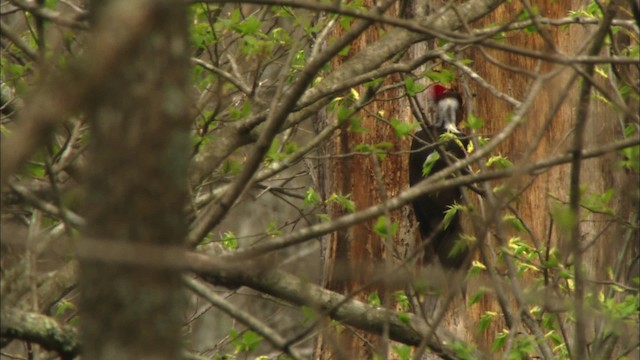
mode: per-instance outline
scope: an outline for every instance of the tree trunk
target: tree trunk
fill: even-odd
[[[545,82],[542,90],[536,98],[523,123],[496,151],[508,157],[516,166],[572,151],[575,128],[578,121],[579,94],[582,81],[570,82],[575,72],[570,67],[508,52],[483,48],[482,52],[476,49],[468,52],[475,71],[502,92],[522,101],[531,90],[531,76],[512,69],[521,69],[525,71],[547,73],[562,68],[560,74]],[[638,193],[624,191],[633,189],[638,179],[620,170],[615,164],[622,159],[616,152],[583,161],[580,182],[585,191],[584,196],[603,193],[609,189],[620,189],[609,204],[615,216],[592,213],[581,209],[579,243],[583,250],[583,262],[588,282],[586,293],[598,294],[598,287],[591,281],[609,279],[608,270],[614,268],[618,261],[627,261],[638,253],[637,238],[630,253],[625,250],[633,239],[624,240],[628,230],[622,223],[637,224]],[[571,265],[575,258],[576,249],[572,247],[569,233],[564,225],[558,223],[557,215],[560,210],[567,207],[570,192],[571,166],[569,164],[552,168],[534,177],[520,177],[509,179],[509,186],[522,194],[511,204],[531,232],[525,239],[538,249],[559,248],[562,259]],[[584,148],[591,148],[610,143],[623,137],[624,116],[605,103],[590,97],[588,101],[589,110],[584,135]],[[513,107],[506,102],[498,99],[475,82],[471,82],[475,115],[486,121],[482,132],[489,135],[498,133],[504,128],[513,112]],[[556,27],[542,27],[553,44],[561,54],[583,54],[588,51],[597,27],[572,26],[567,29]],[[549,54],[557,54],[543,39],[540,34],[518,31],[505,38],[504,44]],[[588,1],[548,1],[536,1],[540,15],[550,18],[562,18],[571,10],[588,6]],[[477,23],[478,27],[515,20],[522,9],[522,2],[507,2]],[[477,320],[488,311],[501,311],[494,298],[488,298],[460,315]],[[505,327],[504,321],[496,321],[482,334],[481,345],[490,346],[498,332]],[[606,89],[611,87],[611,83],[602,77],[596,77],[596,82]],[[555,116],[551,113],[557,101],[562,101]],[[487,245],[497,248],[497,240],[491,239]],[[628,104],[633,111],[637,111],[637,104],[633,102]],[[522,158],[529,150],[533,150],[530,158]],[[582,331],[594,331],[593,324],[589,321],[589,328]],[[566,99],[562,100],[565,89],[568,93]],[[572,333],[574,323],[570,323],[569,328]],[[497,66],[496,62],[507,66]],[[468,329],[475,331],[475,326]]]
[[[408,103],[402,96],[405,91],[396,87],[376,94],[372,102],[345,121],[335,137],[328,154],[335,157],[329,161],[325,190],[328,197],[333,194],[348,196],[355,204],[356,210],[379,204],[383,200],[395,196],[408,185],[408,157],[409,137],[400,138],[395,135],[393,127],[379,119],[397,119],[408,122],[412,119]],[[398,231],[384,238],[374,231],[375,224],[384,220],[371,220],[331,234],[328,239],[324,256],[325,268],[322,283],[329,289],[365,301],[377,295],[383,306],[393,306],[393,291],[405,289],[384,283],[383,276],[393,265],[397,266],[408,254],[414,243],[415,224],[407,208],[389,213],[388,224],[397,224]],[[388,339],[384,340],[384,334],[372,334],[352,329],[339,329],[331,326],[316,343],[316,359],[365,359],[388,352]],[[333,60],[332,65],[336,68],[348,58],[379,38],[384,26],[375,23],[350,46],[349,55]],[[345,214],[347,210],[339,202],[330,202],[329,211],[332,218]],[[354,89],[358,96],[346,97],[355,103],[367,96],[367,86],[360,86]],[[382,86],[400,83],[404,80],[398,74],[386,78]],[[399,10],[395,5],[385,14],[397,16]],[[337,121],[335,113],[329,113],[327,122]],[[344,32],[339,26],[332,34],[337,37]],[[365,1],[364,7],[374,6],[370,1]],[[375,146],[384,156],[376,156]],[[361,144],[371,147],[363,152]],[[349,104],[348,99],[342,104]]]
[[[531,92],[532,77],[525,72],[548,73],[561,68],[560,74],[545,81],[521,125],[493,153],[500,153],[513,161],[515,167],[572,151],[579,104],[580,81],[570,81],[575,71],[569,66],[514,53],[479,46],[467,51],[467,57],[473,60],[473,70],[489,83],[505,94],[523,102]],[[586,191],[583,197],[603,193],[609,189],[621,189],[608,204],[615,216],[580,209],[579,236],[584,272],[585,294],[597,294],[602,288],[593,282],[611,279],[607,271],[638,256],[637,234],[626,225],[637,224],[638,191],[627,193],[623,189],[636,189],[637,176],[622,171],[614,165],[622,158],[615,152],[604,156],[582,161],[580,183]],[[541,262],[548,260],[553,248],[557,249],[565,266],[570,269],[578,253],[566,224],[559,224],[561,214],[569,208],[572,170],[569,164],[551,168],[534,176],[520,176],[490,184],[486,189],[505,184],[520,196],[509,204],[527,228],[527,232],[511,231],[490,218],[491,207],[486,198],[480,200],[485,207],[476,209],[480,226],[489,226],[488,236],[479,240],[485,251],[498,252],[512,236],[519,236],[541,252]],[[387,289],[373,286],[360,290],[374,274],[380,273],[389,257],[379,236],[374,233],[372,221],[332,234],[325,253],[325,287],[363,299],[374,290],[383,295]],[[514,311],[518,309],[509,284],[497,285],[482,277],[470,277],[465,297],[454,297],[452,302],[444,304],[446,313],[441,324],[464,340],[471,341],[489,353],[497,335],[508,327],[503,318],[497,316],[483,332],[477,332],[482,318],[490,312]],[[330,178],[327,193],[350,194],[358,209],[380,201],[371,157],[336,157],[329,165]],[[512,32],[501,44],[552,54],[583,54],[589,50],[596,27],[554,27],[542,27],[551,43],[546,43],[540,33]],[[496,97],[489,91],[458,72],[460,83],[471,91],[465,95],[470,112],[486,121],[480,135],[491,137],[504,129],[514,111],[514,106]],[[347,329],[330,338],[326,331],[316,347],[317,358],[371,358],[374,353],[382,354],[385,348],[380,336],[361,334]],[[583,148],[592,148],[623,138],[625,117],[604,102],[589,98]],[[408,141],[398,140],[390,133],[390,127],[370,116],[360,115],[367,132],[357,133],[344,126],[328,152],[333,155],[351,154],[358,143],[375,144],[383,140],[392,142],[395,149],[408,149]],[[407,163],[405,155],[391,155],[381,162],[387,191],[391,194],[407,186]],[[386,97],[395,101],[370,103],[366,113],[372,115],[383,109],[386,118],[412,119],[408,105],[399,93],[386,92],[375,99]],[[507,2],[472,26],[479,28],[516,20],[523,6],[521,2]],[[536,3],[540,15],[550,18],[561,18],[571,10],[587,6],[586,2],[559,2],[550,0]],[[397,247],[414,242],[415,234],[413,218],[405,207],[403,214],[392,212],[402,232],[393,239]],[[567,332],[570,347],[575,347],[574,335],[576,324],[560,313],[558,319]],[[549,299],[562,298],[550,284],[532,302],[543,304]],[[373,28],[352,46],[351,54],[377,38]],[[493,288],[475,305],[467,307],[467,300],[483,288]],[[592,340],[602,329],[587,319],[583,320]],[[500,261],[485,264],[500,275],[506,273],[506,265]],[[531,275],[516,280],[524,291],[533,289]],[[500,305],[495,294],[495,286],[502,286],[508,301]],[[615,281],[627,282],[634,269],[626,269],[615,276]],[[416,44],[408,54],[425,54],[424,44]],[[463,225],[465,233],[472,234],[473,222],[466,218]],[[606,89],[613,84],[598,76],[595,81]],[[340,215],[344,210],[333,203],[331,216]],[[501,206],[498,210],[498,220],[511,211]],[[385,84],[402,81],[401,77],[387,78]],[[637,104],[630,102],[629,108],[637,113]],[[476,195],[468,191],[469,198],[475,203]],[[620,347],[630,345],[625,338]],[[557,114],[550,114],[557,105]],[[584,64],[574,65],[583,70]]]
[[[186,196],[186,168],[189,157],[189,131],[187,73],[188,67],[185,6],[179,1],[135,2],[114,0],[97,4],[93,42],[109,41],[120,42],[128,49],[114,63],[100,93],[96,94],[88,111],[92,132],[91,147],[86,178],[86,238],[81,245],[83,256],[80,268],[80,282],[82,313],[82,339],[83,357],[89,359],[179,359],[184,298],[179,271],[164,267],[162,258],[154,258],[144,249],[180,247],[187,232],[183,213]],[[88,58],[98,61],[111,55],[101,53],[102,47],[95,44]],[[116,259],[125,255],[144,260],[144,264],[119,264]]]

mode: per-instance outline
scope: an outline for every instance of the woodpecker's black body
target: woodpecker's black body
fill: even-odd
[[[436,160],[429,174],[434,174],[461,158],[465,157],[465,151],[468,142],[454,126],[460,121],[460,98],[456,93],[445,91],[438,93],[437,88],[433,98],[437,107],[433,125],[426,126],[426,130],[421,130],[417,132],[412,142],[409,167],[410,171],[409,178],[412,187],[424,179],[423,172],[423,166],[428,157],[434,152],[439,152],[433,144],[438,144],[440,158]],[[413,205],[415,215],[418,222],[421,237],[425,242],[438,228],[450,206],[461,201],[461,190],[455,187],[424,195],[414,200]],[[467,256],[468,251],[462,251],[451,256],[451,252],[460,236],[460,215],[456,214],[446,229],[442,228],[434,234],[430,243],[425,249],[425,263],[433,262],[433,256],[437,255],[442,266],[446,268],[457,269],[461,267]],[[448,132],[456,135],[457,139],[452,138],[444,142],[440,142],[440,135]]]

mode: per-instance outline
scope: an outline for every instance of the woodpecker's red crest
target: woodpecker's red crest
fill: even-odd
[[[428,92],[429,99],[436,103],[443,99],[444,98],[448,96],[446,95],[452,91],[440,84],[434,84],[433,86],[429,87]]]

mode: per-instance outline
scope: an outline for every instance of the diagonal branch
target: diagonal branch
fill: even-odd
[[[430,350],[444,359],[457,359],[455,346],[463,341],[442,328],[433,329],[420,317],[412,314],[395,312],[380,307],[376,307],[351,299],[344,295],[328,290],[281,270],[271,270],[271,265],[248,261],[227,261],[221,258],[194,252],[185,251],[178,247],[159,246],[118,241],[99,241],[85,238],[79,248],[82,261],[97,261],[138,266],[146,266],[167,269],[192,271],[213,284],[232,287],[247,286],[261,292],[300,306],[308,306],[340,322],[371,333],[382,334],[384,327],[388,325],[389,339],[409,345],[418,345],[427,333],[435,332],[426,345]],[[472,355],[474,359],[488,359],[488,355],[476,350]]]
[[[233,184],[221,200],[208,205],[194,223],[187,240],[187,244],[196,244],[224,218],[230,208],[240,196],[250,185],[252,177],[260,165],[274,138],[304,92],[324,65],[363,32],[372,25],[372,21],[362,21],[356,24],[339,39],[316,57],[300,72],[298,78],[290,89],[286,92],[282,101],[274,103],[268,117],[267,122],[258,139],[252,154],[247,160],[242,171],[236,178]]]
[[[471,163],[470,158],[457,162],[440,172],[442,176],[435,174],[432,182],[430,178],[403,192],[398,196],[389,200],[385,203],[372,206],[354,213],[342,216],[329,222],[317,224],[265,242],[252,247],[238,250],[226,257],[236,260],[258,256],[267,252],[285,248],[359,223],[383,214],[385,207],[394,210],[406,205],[415,199],[425,194],[439,191],[453,187],[458,187],[476,183],[510,177],[516,175],[533,174],[553,166],[569,163],[572,158],[572,154],[565,154],[513,169],[507,169],[492,171],[478,175],[473,174],[454,178],[443,182],[438,180],[446,175]],[[640,137],[615,142],[596,149],[583,150],[582,159],[597,157],[609,152],[616,151],[628,147],[640,145]]]
[[[192,264],[199,265],[197,271],[210,281],[228,283],[241,283],[254,289],[285,300],[297,305],[305,305],[326,313],[333,319],[362,330],[377,334],[382,334],[386,325],[388,326],[389,338],[395,341],[414,346],[418,345],[425,335],[432,330],[424,320],[414,314],[400,313],[378,307],[374,307],[352,299],[346,299],[345,296],[325,289],[317,285],[306,282],[285,272],[279,271],[258,272],[235,269],[207,269],[207,264],[192,258]],[[441,329],[435,329],[435,335],[428,342],[428,346],[431,351],[444,359],[457,359],[456,352],[453,346],[461,341],[448,332]],[[487,359],[486,355],[480,352],[476,352],[471,356],[476,359]],[[210,259],[205,259],[207,263],[212,263]],[[339,307],[334,306],[341,303]]]
[[[201,297],[208,301],[213,305],[227,314],[250,328],[266,339],[273,347],[286,353],[293,359],[302,359],[303,357],[287,343],[286,339],[282,338],[277,332],[259,319],[247,312],[243,311],[232,304],[228,301],[218,295],[210,289],[201,281],[184,276],[183,280],[188,288]]]

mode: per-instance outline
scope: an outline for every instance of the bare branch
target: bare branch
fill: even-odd
[[[302,359],[303,357],[294,349],[290,347],[286,340],[280,336],[277,332],[259,319],[248,313],[239,309],[226,300],[214,293],[207,285],[196,279],[185,277],[183,279],[187,287],[222,311],[250,328],[263,337],[275,348],[284,352],[294,359]]]

